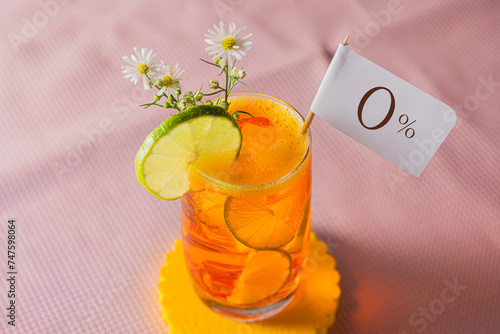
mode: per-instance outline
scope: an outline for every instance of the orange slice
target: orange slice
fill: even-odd
[[[269,205],[261,198],[249,198],[229,197],[225,204],[225,218],[227,226],[235,238],[246,246],[250,248],[263,250],[279,248],[290,242],[294,237],[294,229],[287,224],[287,216],[279,213],[278,206],[281,204],[273,205]]]
[[[261,251],[254,251],[250,252],[243,270],[236,283],[231,295],[227,299],[231,304],[242,305],[253,304],[264,300],[272,296],[280,290],[286,283],[291,276],[292,261],[290,255],[286,252],[282,250],[263,250]]]

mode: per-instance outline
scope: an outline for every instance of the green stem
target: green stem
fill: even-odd
[[[209,96],[213,95],[218,94],[224,91],[223,89],[220,90],[215,92],[204,94],[202,95],[205,96]]]
[[[228,96],[229,92],[228,94],[228,83],[229,77],[228,70],[228,66],[227,64],[224,68],[225,75],[226,75],[225,92],[225,102],[227,105]]]
[[[230,93],[236,84],[234,80],[230,79],[230,85],[228,90],[228,94],[230,94]]]
[[[240,111],[236,111],[232,113],[233,116],[241,113],[251,116],[253,118],[255,118],[253,115],[247,112],[239,110]]]
[[[169,96],[167,96],[164,92],[163,95],[168,101]],[[175,98],[175,97],[172,96],[174,99],[174,102],[178,102],[177,101]]]
[[[159,90],[161,89],[154,83],[153,82],[147,73],[146,76],[151,84],[157,88]]]

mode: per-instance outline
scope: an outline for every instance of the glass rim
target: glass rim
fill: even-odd
[[[207,175],[195,166],[192,166],[193,170],[197,172],[200,176],[219,187],[223,189],[229,189],[238,191],[249,191],[265,189],[281,184],[299,171],[307,159],[310,154],[312,142],[311,128],[308,128],[307,132],[308,140],[307,149],[303,157],[293,170],[278,179],[265,183],[257,185],[240,185],[224,182]],[[253,96],[270,99],[286,106],[291,111],[297,115],[305,123],[304,117],[292,106],[288,103],[278,98],[266,94],[247,92],[239,92],[237,93],[232,93],[227,97],[246,96]]]

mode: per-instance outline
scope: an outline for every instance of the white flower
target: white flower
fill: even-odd
[[[156,83],[160,88],[160,91],[156,94],[159,96],[164,93],[168,96],[172,96],[176,94],[177,89],[181,89],[180,80],[185,78],[180,76],[184,71],[179,68],[177,63],[173,68],[170,65],[166,66],[162,63],[157,72],[155,73]]]
[[[209,33],[204,35],[208,38],[204,41],[211,45],[205,49],[209,55],[216,55],[213,57],[218,57],[222,58],[222,67],[233,62],[233,58],[240,60],[246,55],[246,51],[250,49],[252,43],[249,39],[252,34],[241,37],[241,36],[246,29],[246,26],[236,31],[236,27],[234,23],[230,23],[227,32],[226,32],[224,24],[221,20],[220,27],[214,26],[215,31],[208,30]]]
[[[157,69],[160,57],[153,53],[152,49],[148,51],[148,48],[142,48],[140,53],[137,48],[133,48],[137,56],[132,55],[131,57],[123,57],[123,59],[133,66],[122,66],[122,73],[126,75],[123,77],[127,79],[129,78],[135,85],[142,76],[143,79],[143,85],[145,90],[150,89],[148,74],[151,77]]]

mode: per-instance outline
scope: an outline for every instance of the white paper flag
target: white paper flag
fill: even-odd
[[[311,107],[311,111],[336,128],[372,150],[416,176],[420,174],[456,123],[456,115],[452,108],[349,49],[345,45],[340,44],[322,82]]]

